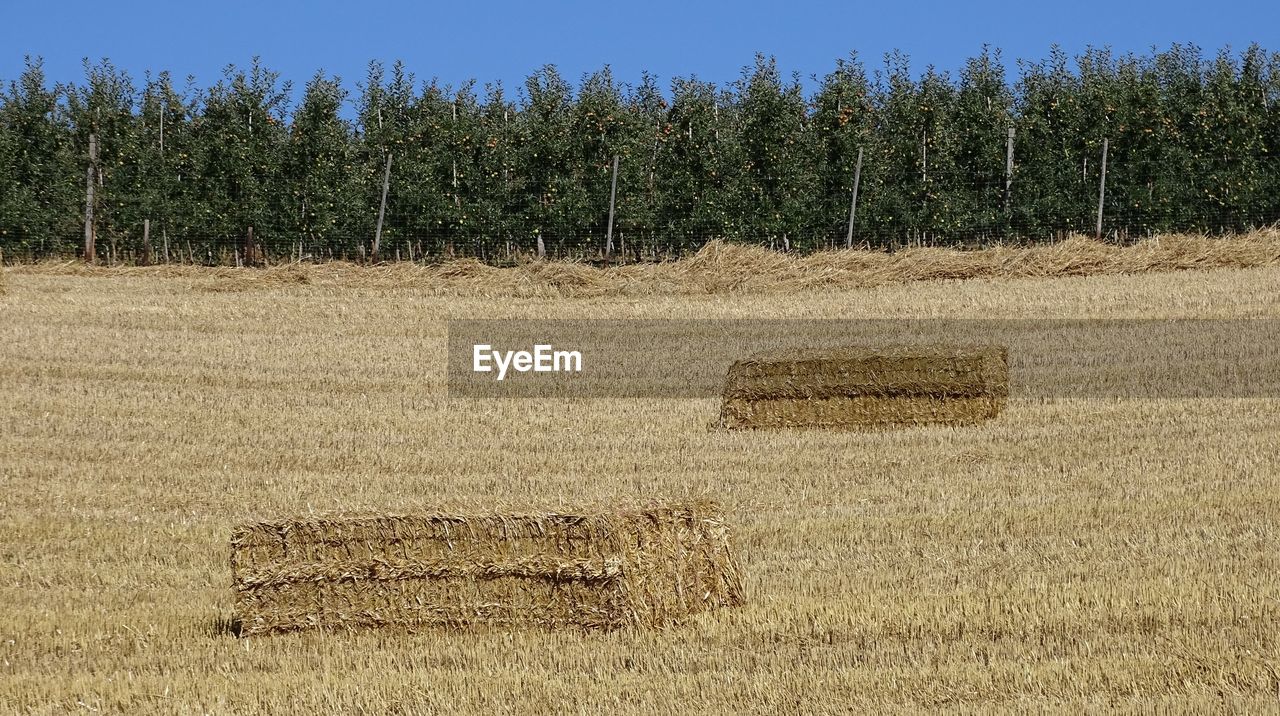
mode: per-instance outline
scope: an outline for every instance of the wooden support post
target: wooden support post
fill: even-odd
[[[863,147],[858,149],[852,193],[851,206],[849,216],[846,240],[846,249],[852,249],[853,245],[854,224],[856,213],[856,209],[860,183],[860,178],[863,156]]]
[[[255,248],[253,232],[253,228],[251,224],[247,229],[243,254],[243,260],[245,265],[254,265],[255,261]]]
[[[656,161],[658,156],[659,140],[662,124],[661,119],[658,119],[655,125],[655,130],[652,156],[649,165],[648,188],[652,193],[655,179],[655,175]]]
[[[460,207],[460,197],[458,193],[458,172],[456,158],[456,153],[450,152],[455,155],[452,158],[452,183],[455,207]],[[457,116],[457,98],[452,104],[452,115],[453,127],[456,128]]]
[[[923,182],[928,182],[928,177],[927,136],[927,132],[922,131],[921,145],[922,151],[921,157],[922,179]]]
[[[86,193],[84,223],[84,260],[88,263],[96,263],[96,228],[94,223],[95,193],[96,184],[95,180],[96,168],[98,157],[98,147],[96,134],[91,133],[89,137],[89,160],[86,172]]]
[[[1109,140],[1104,137],[1102,151],[1102,158],[1096,226],[1096,238],[1101,241],[1103,233],[1103,225],[1105,190],[1107,162]]]
[[[164,263],[170,263],[170,246],[167,234],[167,228],[162,230]]]
[[[1011,211],[1011,197],[1013,178],[1013,168],[1014,148],[1015,128],[1011,126],[1007,130],[1006,163],[1005,172],[1004,211],[1007,217]]]
[[[150,239],[150,219],[144,219],[143,229],[142,250],[142,265],[150,265],[152,262],[152,255]]]
[[[615,155],[613,159],[611,189],[608,219],[605,253],[606,260],[612,258],[614,250],[613,235],[613,231],[619,162],[619,156]]]
[[[391,153],[388,153],[385,165],[380,205],[371,255],[374,262],[378,261],[378,256],[385,214],[387,200],[392,159]]]

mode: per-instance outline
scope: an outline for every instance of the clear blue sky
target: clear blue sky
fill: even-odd
[[[620,81],[637,82],[645,69],[657,74],[664,87],[673,76],[691,74],[720,83],[732,81],[757,52],[776,55],[784,72],[824,75],[837,59],[856,49],[870,67],[894,47],[908,52],[917,71],[929,63],[953,71],[986,43],[1003,49],[1010,68],[1016,58],[1043,58],[1054,42],[1073,54],[1090,44],[1140,52],[1181,42],[1194,42],[1210,52],[1228,44],[1241,50],[1252,41],[1280,52],[1280,2],[1053,2],[812,2],[807,0],[773,3],[650,0],[644,3],[596,2],[309,2],[105,2],[4,0],[0,15],[0,78],[6,82],[19,75],[25,54],[42,56],[51,81],[80,80],[82,58],[108,58],[140,79],[144,70],[170,69],[178,79],[194,73],[200,86],[212,85],[227,63],[246,64],[254,54],[300,87],[319,68],[342,77],[349,88],[363,78],[369,59],[404,60],[420,79],[434,76],[455,85],[468,78],[502,81],[513,90],[532,69],[555,63],[570,80],[609,63]]]

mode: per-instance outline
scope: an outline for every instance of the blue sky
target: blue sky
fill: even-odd
[[[179,79],[193,73],[201,87],[214,83],[227,63],[245,64],[255,55],[300,87],[318,69],[341,76],[352,89],[363,77],[369,60],[404,60],[420,79],[434,76],[455,85],[470,77],[517,87],[528,73],[547,62],[557,65],[570,80],[609,63],[620,80],[635,83],[646,68],[665,86],[672,76],[692,74],[721,83],[734,80],[757,51],[776,56],[783,71],[824,75],[837,59],[856,49],[869,66],[878,64],[883,53],[896,48],[908,52],[917,71],[929,63],[953,71],[986,43],[1003,49],[1009,66],[1018,58],[1043,58],[1054,42],[1073,54],[1090,44],[1140,52],[1188,41],[1212,51],[1227,44],[1242,49],[1253,41],[1280,52],[1280,2],[1058,2],[814,2],[799,0],[783,3],[721,2],[492,2],[488,3],[336,2],[160,2],[106,3],[4,0],[0,15],[0,79],[7,81],[19,75],[25,54],[42,56],[51,81],[80,80],[82,58],[108,58],[140,79],[144,70],[170,69]]]

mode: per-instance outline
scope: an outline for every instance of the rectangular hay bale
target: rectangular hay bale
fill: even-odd
[[[742,600],[741,581],[721,512],[713,502],[696,502],[645,509],[584,514],[443,514],[361,517],[311,518],[244,525],[232,532],[231,561],[235,600],[235,622],[241,635],[310,628],[522,626],[602,628],[664,625],[713,607],[738,605]]]
[[[858,347],[768,353],[735,362],[728,370],[721,409],[721,425],[733,429],[809,427],[861,429],[930,424],[969,425],[997,416],[1008,398],[1007,350],[999,346],[899,346],[879,349]]]

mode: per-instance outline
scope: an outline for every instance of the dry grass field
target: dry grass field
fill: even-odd
[[[876,433],[714,431],[706,427],[720,409],[717,400],[465,400],[444,395],[445,317],[1280,317],[1280,274],[1269,242],[1254,267],[1125,275],[1079,267],[1044,277],[858,282],[829,273],[759,287],[701,276],[698,291],[592,290],[516,281],[491,291],[432,283],[413,269],[286,269],[254,270],[8,268],[0,301],[0,712],[327,713],[854,713],[868,711],[1280,711],[1280,399],[1010,401],[998,420],[965,428],[935,427]],[[238,522],[340,510],[407,512],[457,506],[550,507],[704,496],[718,497],[728,510],[745,576],[746,606],[701,614],[685,626],[665,630],[309,633],[241,639],[232,636],[228,538]]]

